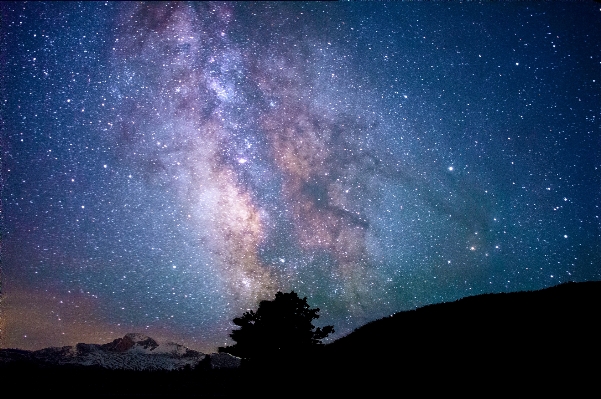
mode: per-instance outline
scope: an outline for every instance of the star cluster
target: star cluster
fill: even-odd
[[[338,337],[367,322],[403,310],[480,293],[537,289],[567,281],[600,280],[601,120],[601,9],[593,3],[414,4],[204,3],[42,3],[3,3],[2,206],[2,250],[1,347],[33,348],[108,341],[133,330],[209,352],[228,342],[232,319],[278,292],[294,290],[320,309],[320,324],[334,324]]]

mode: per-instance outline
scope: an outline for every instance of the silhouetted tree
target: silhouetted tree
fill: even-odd
[[[304,353],[321,344],[321,340],[334,332],[333,326],[327,326],[323,328],[316,327],[312,324],[313,320],[318,318],[319,308],[311,309],[307,303],[306,298],[300,299],[296,293],[293,291],[289,293],[277,292],[273,301],[261,301],[256,312],[250,310],[232,321],[241,329],[233,330],[230,336],[236,343],[231,346],[218,348],[220,352],[225,352],[240,357],[251,360],[269,359],[278,356],[295,354],[300,352]]]

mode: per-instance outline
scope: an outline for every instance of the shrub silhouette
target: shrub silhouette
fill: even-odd
[[[252,311],[245,312],[241,317],[234,318],[233,322],[241,328],[231,332],[230,337],[236,342],[233,346],[220,347],[219,352],[225,352],[252,361],[260,361],[307,352],[321,344],[321,340],[334,332],[333,326],[327,326],[323,328],[316,327],[312,324],[313,320],[318,318],[319,308],[311,309],[307,303],[306,298],[300,299],[296,293],[293,291],[289,293],[277,292],[273,301],[261,301],[256,312]]]

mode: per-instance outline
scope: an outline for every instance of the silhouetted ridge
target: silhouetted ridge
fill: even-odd
[[[538,291],[478,295],[451,302],[426,306],[372,322],[327,346],[327,361],[346,375],[356,373],[378,379],[391,372],[415,379],[425,378],[425,374],[447,379],[455,379],[465,375],[482,379],[512,378],[524,373],[529,376],[534,371],[553,375],[560,372],[566,375],[577,374],[581,378],[591,371],[589,365],[598,363],[601,352],[598,341],[601,336],[601,327],[598,321],[601,313],[601,282],[568,283]],[[363,365],[356,364],[358,356],[363,359]]]

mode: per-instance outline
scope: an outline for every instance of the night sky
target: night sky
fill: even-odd
[[[3,3],[1,24],[2,290],[0,347],[35,349],[86,342],[104,343],[133,331],[207,352],[230,342],[231,320],[279,291],[295,291],[321,312],[317,325],[335,325],[337,338],[368,322],[399,311],[476,294],[538,289],[567,281],[601,280],[601,4],[593,2],[421,3],[255,3],[33,3]]]

